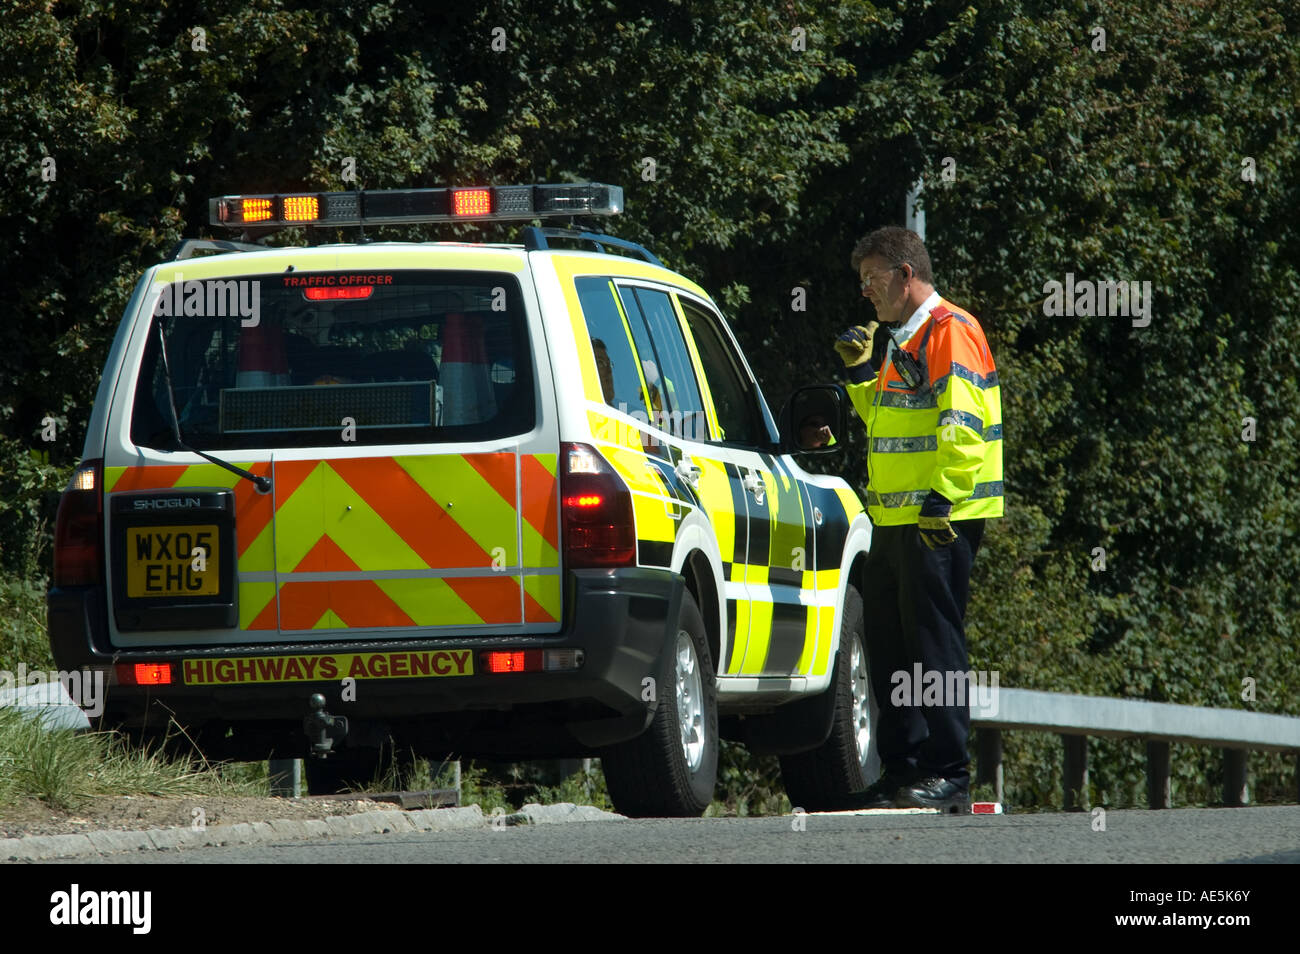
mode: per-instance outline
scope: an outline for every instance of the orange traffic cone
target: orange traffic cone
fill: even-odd
[[[288,370],[283,333],[280,327],[261,322],[257,325],[241,329],[239,344],[239,367],[235,385],[240,388],[266,388],[287,386],[290,380]]]

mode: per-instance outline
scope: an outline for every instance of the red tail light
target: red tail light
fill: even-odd
[[[60,500],[56,521],[53,568],[53,585],[60,587],[96,585],[102,582],[104,557],[103,547],[102,496],[103,487],[102,460],[96,459],[83,462],[74,472]]]
[[[632,499],[626,484],[595,449],[586,444],[566,443],[562,445],[560,473],[564,539],[564,557],[567,567],[574,568],[635,566],[637,549]]]
[[[543,671],[543,650],[528,650],[526,651],[494,651],[485,654],[487,664],[485,668],[492,673],[524,672],[529,671]]]
[[[172,668],[170,663],[120,663],[115,666],[119,685],[172,685]]]

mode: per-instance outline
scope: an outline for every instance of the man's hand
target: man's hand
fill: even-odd
[[[918,530],[921,541],[931,550],[947,546],[956,540],[957,536],[951,525],[949,518],[952,504],[944,497],[932,489],[921,508],[918,520]]]
[[[875,334],[879,327],[879,322],[874,320],[865,326],[856,326],[843,334],[836,340],[834,347],[849,372],[850,378],[856,383],[865,383],[875,378],[877,369],[870,363]]]

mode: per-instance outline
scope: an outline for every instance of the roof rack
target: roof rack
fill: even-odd
[[[200,239],[184,239],[175,245],[166,261],[176,261],[194,257],[195,251],[206,250],[229,252],[265,251],[268,247],[248,243],[222,240]]]
[[[647,262],[660,267],[664,267],[662,262],[646,248],[630,241],[605,234],[572,229],[554,228],[542,228],[529,226],[521,230],[521,239],[526,250],[531,251],[547,250],[553,247],[548,243],[547,238],[561,238],[594,244],[599,252],[606,253],[606,245],[632,252]]]

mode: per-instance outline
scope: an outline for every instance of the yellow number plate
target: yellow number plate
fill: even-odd
[[[213,525],[128,528],[126,539],[127,596],[133,598],[204,596],[216,595],[219,591],[219,563],[218,528]]]

